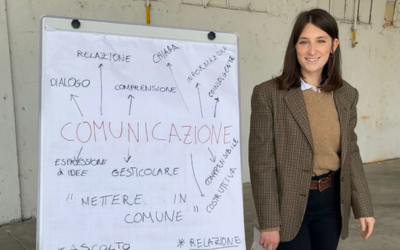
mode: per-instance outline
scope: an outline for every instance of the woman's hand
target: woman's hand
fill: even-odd
[[[361,229],[361,235],[364,239],[368,239],[369,238],[373,231],[375,222],[375,218],[373,217],[361,217],[363,218],[359,218],[359,221]]]
[[[264,248],[268,250],[275,250],[277,247],[280,241],[280,238],[279,231],[271,231],[269,232],[261,232],[260,237],[260,245]]]

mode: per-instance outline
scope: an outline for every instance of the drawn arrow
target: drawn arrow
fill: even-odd
[[[129,152],[129,148],[128,150],[128,156],[127,160],[124,156],[124,160],[128,163],[131,158],[131,156]]]
[[[102,70],[103,64],[101,64],[97,67],[100,69],[100,77],[101,89],[100,102],[101,100],[100,107],[100,113],[102,116],[102,110],[103,94],[103,85],[102,74]]]
[[[128,99],[130,99],[129,113],[130,116],[131,113],[132,99],[134,99],[134,98],[131,94],[130,96],[129,94]]]
[[[193,172],[194,178],[199,189],[201,196],[203,197],[205,196],[202,192],[197,180],[194,169],[193,162],[193,158],[191,153],[191,163]]]
[[[70,93],[70,98],[71,102],[73,99],[74,101],[75,102],[78,109],[81,114],[82,118],[83,116],[83,115],[75,98],[76,97],[80,97],[75,95],[71,94]]]
[[[172,66],[174,66],[170,63],[168,63],[167,66],[169,69],[174,80],[175,84],[177,87],[179,93],[189,113],[190,113],[189,109],[181,92],[176,80],[172,70]]]
[[[83,148],[82,146],[79,152],[77,157],[74,157],[74,160],[79,160],[80,159],[80,155],[83,149]]]
[[[215,98],[216,101],[215,106],[214,115],[214,119],[216,117],[216,113],[217,105],[219,102],[219,98]]]
[[[213,162],[217,161],[216,160],[216,156],[213,156],[213,155],[210,149],[208,148],[209,151],[212,157],[212,158],[209,159]]]
[[[202,108],[201,100],[200,91],[200,87],[199,89],[200,84],[198,82],[195,87],[196,89],[197,87],[199,100],[200,105],[202,118],[204,118]]]

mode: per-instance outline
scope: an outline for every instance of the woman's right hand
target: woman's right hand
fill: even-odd
[[[279,231],[271,231],[267,232],[261,232],[260,237],[260,245],[267,250],[274,250],[277,248],[280,241],[280,236]]]

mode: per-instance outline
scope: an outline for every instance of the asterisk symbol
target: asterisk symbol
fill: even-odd
[[[185,240],[183,239],[179,239],[178,242],[178,246],[176,247],[180,247],[180,248],[184,246]]]

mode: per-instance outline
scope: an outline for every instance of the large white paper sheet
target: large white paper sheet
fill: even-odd
[[[40,245],[42,250],[100,250],[139,249],[143,250],[164,249],[245,249],[242,197],[238,75],[238,58],[236,46],[230,45],[63,31],[47,28],[44,32],[45,40],[42,82],[40,188]]]

